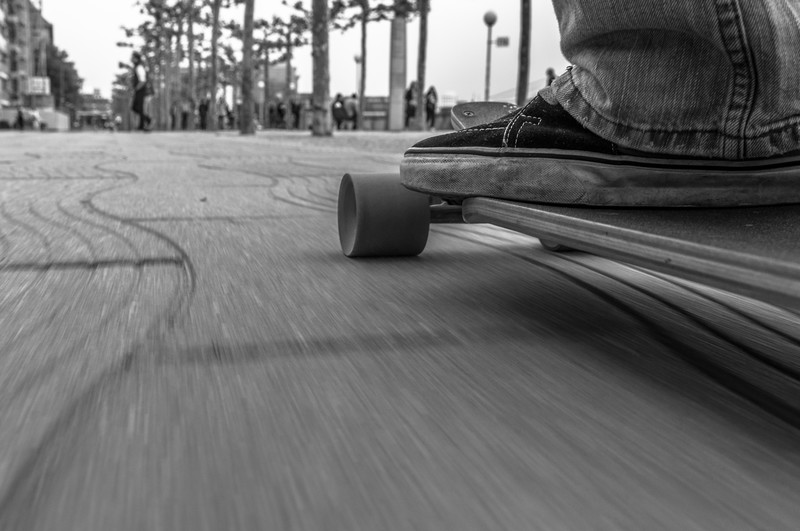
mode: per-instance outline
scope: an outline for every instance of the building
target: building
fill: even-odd
[[[7,9],[7,0],[0,0],[0,108],[10,105],[9,51]]]
[[[112,108],[112,101],[102,97],[99,90],[96,90],[92,93],[82,94],[82,108],[76,114],[75,119],[77,123],[77,127],[81,129],[106,129],[110,127],[114,120],[115,115]]]
[[[0,106],[5,107],[23,106],[37,108],[52,108],[53,104],[47,72],[47,48],[53,39],[53,26],[44,19],[41,12],[31,0],[0,0]]]

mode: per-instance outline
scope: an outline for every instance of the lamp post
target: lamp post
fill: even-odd
[[[487,11],[484,15],[483,20],[487,27],[487,44],[486,61],[485,84],[485,89],[484,100],[488,102],[490,95],[490,83],[491,61],[492,32],[492,28],[497,20],[497,16],[495,12],[491,11]]]
[[[360,92],[361,83],[362,69],[361,65],[362,59],[359,54],[354,55],[354,60],[356,67],[356,89],[354,92],[358,94],[359,98],[364,97]]]

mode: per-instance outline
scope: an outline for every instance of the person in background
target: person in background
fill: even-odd
[[[418,85],[416,81],[412,81],[405,93],[405,128],[408,128],[411,120],[416,117],[417,107],[417,95]]]
[[[148,111],[148,82],[147,73],[144,67],[141,54],[138,52],[133,52],[131,57],[132,65],[132,87],[134,92],[132,106],[132,111],[139,116],[139,121],[138,130],[143,131],[149,130],[150,125],[152,121]]]
[[[342,93],[337,93],[334,100],[332,104],[332,116],[337,130],[341,130],[342,126],[345,122],[347,118],[347,114],[345,110],[344,103],[344,99]]]
[[[190,120],[192,120],[194,115],[194,100],[185,94],[184,94],[181,100],[180,108],[181,114],[181,130],[188,130],[190,125]]]
[[[218,99],[216,107],[218,124],[218,130],[224,130],[225,128],[228,111],[227,104],[222,94]]]
[[[277,105],[277,111],[278,121],[277,128],[282,129],[287,129],[287,121],[286,123],[287,114],[289,111],[288,107],[285,101],[280,100]]]
[[[207,130],[207,125],[208,113],[210,105],[210,95],[207,95],[201,99],[198,107],[200,130]]]
[[[239,105],[237,105],[237,113],[235,114],[230,106],[226,106],[226,114],[225,116],[227,123],[228,128],[232,130],[237,129],[236,115],[240,112]]]
[[[302,107],[298,99],[296,97],[291,99],[290,105],[290,109],[292,116],[292,121],[293,129],[298,130],[300,127],[300,121],[301,117]]]
[[[438,102],[438,94],[434,86],[431,85],[425,95],[425,108],[427,125],[429,129],[435,129],[436,113]]]
[[[278,114],[277,105],[275,101],[271,101],[268,106],[268,112],[267,123],[264,125],[268,128],[274,128],[278,120]]]
[[[24,114],[22,110],[22,107],[18,107],[17,112],[16,119],[14,124],[14,128],[20,130],[20,131],[24,130]]]
[[[553,68],[548,68],[546,71],[546,86],[550,86],[556,78],[555,72]]]
[[[349,129],[356,130],[358,127],[358,99],[357,94],[354,93],[344,99],[344,106],[346,117],[346,121]]]

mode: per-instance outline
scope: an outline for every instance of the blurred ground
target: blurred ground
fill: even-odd
[[[800,318],[783,310],[581,254],[549,255],[535,240],[490,227],[436,226],[424,254],[415,259],[347,260],[339,253],[335,213],[338,180],[343,172],[395,171],[402,153],[420,134],[340,134],[332,139],[314,139],[303,133],[263,133],[254,138],[192,134],[6,134],[0,135],[0,529],[7,530],[470,529],[797,529],[800,525],[800,433],[795,428],[800,389]]]

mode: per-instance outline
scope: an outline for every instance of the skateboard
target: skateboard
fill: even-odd
[[[787,308],[800,309],[800,205],[769,206],[765,207],[660,209],[579,207],[527,203],[481,197],[464,199],[461,204],[451,204],[402,187],[397,174],[345,175],[340,184],[338,203],[338,223],[340,244],[346,257],[415,256],[424,251],[431,223],[487,223],[538,238],[548,251],[578,250],[697,282]]]

